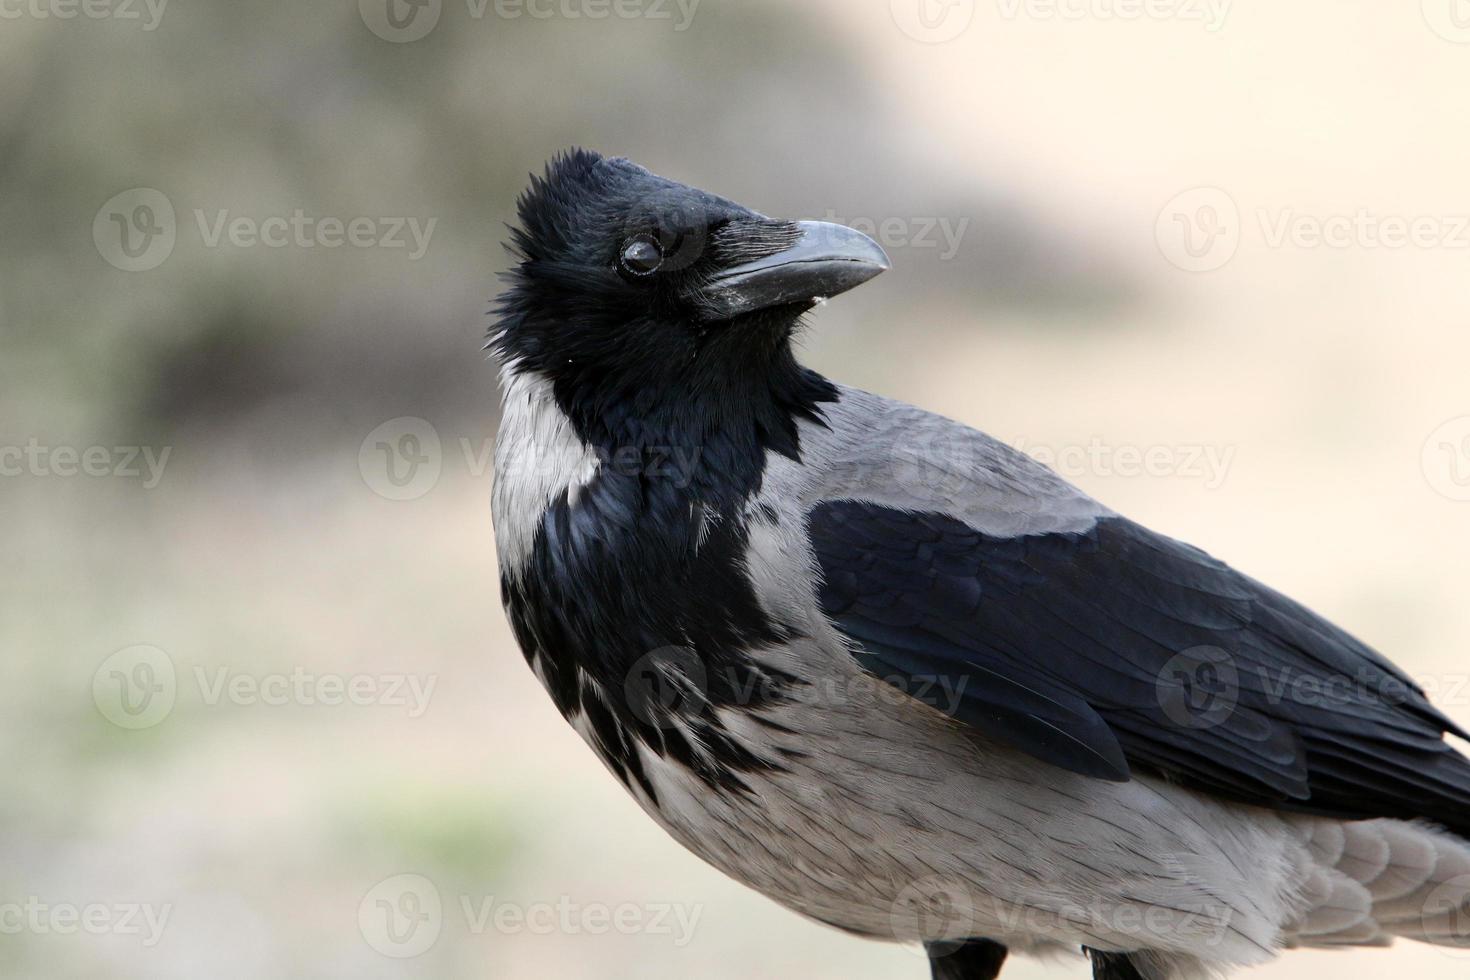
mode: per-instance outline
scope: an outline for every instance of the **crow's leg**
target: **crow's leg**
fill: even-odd
[[[952,942],[939,942],[925,946],[931,960],[932,980],[996,980],[1007,955],[1007,948],[1002,944],[986,939],[971,939],[959,944]]]
[[[1094,980],[1145,980],[1129,954],[1104,952],[1091,949],[1085,949],[1092,963]]]

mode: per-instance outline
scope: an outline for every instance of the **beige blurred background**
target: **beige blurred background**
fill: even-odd
[[[650,0],[422,0],[316,0],[312,3],[0,0],[0,506],[9,545],[0,573],[0,713],[7,763],[0,794],[0,975],[22,977],[919,978],[923,958],[807,923],[702,866],[647,821],[559,718],[515,651],[499,607],[486,456],[498,417],[495,372],[480,350],[512,202],[528,172],[571,143],[619,154],[770,213],[864,224],[890,248],[894,271],[820,312],[804,343],[808,362],[832,376],[941,411],[1038,453],[1118,510],[1201,545],[1335,618],[1411,669],[1457,719],[1470,723],[1470,182],[1470,7],[1463,0],[1247,2],[1191,0],[808,0],[798,3]],[[1406,943],[1389,951],[1288,955],[1259,977],[1464,977],[1468,960]],[[1015,980],[1087,976],[1081,960],[1009,967]]]

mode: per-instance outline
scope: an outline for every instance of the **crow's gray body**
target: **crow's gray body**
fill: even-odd
[[[923,692],[878,680],[854,658],[852,640],[836,627],[817,598],[821,572],[809,535],[810,514],[824,501],[859,501],[950,516],[995,539],[1084,531],[1111,512],[1027,456],[949,420],[860,391],[842,387],[819,421],[800,423],[800,459],[769,452],[759,490],[746,502],[744,571],[765,614],[792,639],[748,651],[756,663],[804,682],[771,703],[711,707],[722,730],[756,758],[780,763],[744,772],[740,789],[718,789],[645,741],[632,739],[646,783],[629,783],[635,799],[674,837],[716,867],[803,915],[861,934],[907,942],[986,937],[1024,953],[1085,948],[1132,953],[1145,977],[1188,977],[1264,961],[1287,945],[1381,944],[1396,934],[1456,944],[1467,942],[1459,922],[1425,920],[1426,901],[1457,908],[1470,893],[1470,847],[1445,832],[1398,820],[1347,821],[1232,802],[1148,773],[1112,782],[1046,764],[934,707],[955,692]],[[571,509],[599,471],[597,455],[581,443],[544,380],[510,366],[496,462],[495,521],[503,573],[513,581],[525,570],[549,504],[562,498]],[[605,760],[614,752],[608,738],[573,706],[567,717]],[[583,704],[619,700],[625,694],[584,673],[577,681]],[[530,650],[531,665],[546,679],[545,651]]]
[[[594,152],[559,156],[521,198],[511,244],[516,256],[490,345],[503,363],[505,390],[493,499],[503,601],[518,643],[557,707],[653,818],[702,858],[799,913],[862,935],[926,944],[935,980],[993,980],[1008,952],[1087,951],[1096,980],[1177,980],[1259,962],[1290,945],[1376,945],[1398,936],[1470,946],[1470,764],[1443,737],[1466,734],[1382,655],[1293,601],[1201,552],[1115,514],[1029,458],[959,424],[825,379],[797,363],[790,340],[805,312],[889,268],[873,240],[832,223],[783,221]]]

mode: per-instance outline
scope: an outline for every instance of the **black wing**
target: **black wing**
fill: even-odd
[[[809,532],[822,575],[819,601],[866,669],[975,727],[1046,762],[1099,778],[1125,781],[1135,769],[1160,773],[1200,789],[1252,803],[1343,817],[1428,817],[1463,833],[1470,827],[1470,764],[1442,739],[1445,732],[1465,735],[1427,701],[1422,690],[1381,655],[1301,606],[1193,548],[1118,517],[1105,517],[1083,532],[993,538],[945,514],[909,512],[861,501],[821,503],[810,515]]]

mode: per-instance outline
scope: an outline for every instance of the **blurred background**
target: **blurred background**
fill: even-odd
[[[515,650],[500,609],[488,500],[499,394],[482,346],[514,196],[547,157],[574,143],[617,154],[771,214],[848,222],[880,239],[896,268],[815,315],[804,358],[823,373],[957,417],[1034,453],[1120,511],[1200,545],[1324,612],[1403,663],[1454,717],[1470,724],[1470,125],[1470,8],[1461,0],[1232,3],[1227,0],[804,0],[318,0],[314,3],[0,0],[0,499],[9,559],[0,564],[0,719],[7,753],[0,799],[0,974],[19,977],[919,978],[922,957],[811,924],[726,880],[662,836],[561,720]],[[1464,976],[1466,960],[1404,943],[1390,951],[1291,954],[1257,977]],[[1087,976],[1079,961],[1010,966],[1014,980]]]

